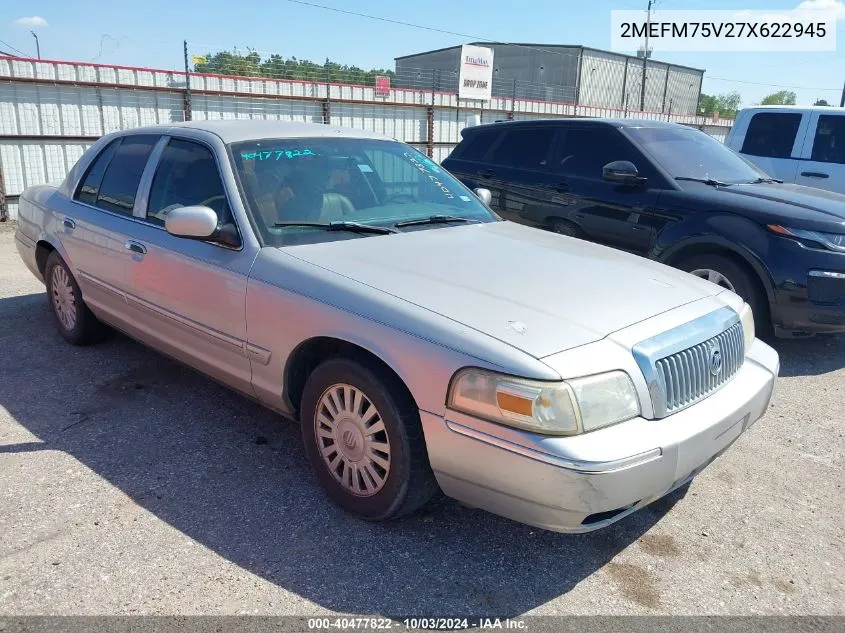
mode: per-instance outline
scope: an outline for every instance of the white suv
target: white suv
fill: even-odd
[[[727,146],[738,152],[770,175],[785,182],[809,186],[845,194],[845,109],[825,106],[804,107],[782,106],[757,106],[741,110],[726,141]]]

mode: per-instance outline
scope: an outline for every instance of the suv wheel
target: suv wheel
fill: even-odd
[[[691,257],[679,263],[677,267],[696,276],[716,284],[735,293],[751,306],[754,316],[756,333],[766,335],[772,327],[769,321],[768,308],[764,292],[758,280],[748,273],[744,267],[727,257],[715,254],[706,254]]]
[[[398,379],[374,363],[337,357],[322,363],[309,376],[303,392],[300,418],[302,435],[308,459],[318,481],[332,500],[347,511],[368,520],[385,520],[411,513],[430,499],[438,489],[429,464],[418,411]]]

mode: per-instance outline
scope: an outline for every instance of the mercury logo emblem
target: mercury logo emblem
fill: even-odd
[[[719,374],[722,369],[722,354],[720,349],[718,345],[714,345],[710,350],[709,365],[710,371],[714,376]]]
[[[350,449],[354,450],[357,446],[357,439],[354,433],[350,430],[346,430],[342,435],[342,439],[345,445]]]

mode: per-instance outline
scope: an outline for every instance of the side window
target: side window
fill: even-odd
[[[171,139],[164,150],[152,182],[146,216],[149,221],[163,226],[167,213],[172,209],[184,206],[203,205],[215,210],[222,224],[232,223],[232,216],[214,157],[209,149],[197,143],[178,139]]]
[[[142,173],[145,167],[152,149],[159,137],[154,135],[136,135],[123,137],[112,158],[102,179],[96,201],[96,206],[115,212],[131,215]]]
[[[79,201],[91,205],[95,205],[104,174],[117,148],[120,144],[120,139],[116,139],[107,145],[94,160],[88,169],[77,190],[75,198]]]
[[[764,113],[755,113],[750,121],[740,153],[763,157],[784,158],[790,158],[802,117],[800,113]]]
[[[603,166],[614,161],[630,161],[636,166],[641,175],[647,177],[653,182],[658,173],[651,167],[650,162],[641,154],[617,131],[605,129],[573,128],[565,130],[561,147],[555,159],[554,171],[569,176],[597,179],[601,179]]]
[[[497,133],[483,132],[477,132],[470,135],[463,141],[461,151],[457,157],[460,160],[473,161],[480,161],[484,158],[493,142],[497,137]]]
[[[831,115],[821,115],[819,118],[812,149],[811,160],[815,161],[845,164],[845,116]]]
[[[519,128],[506,131],[502,139],[494,150],[490,162],[506,167],[525,169],[545,169],[547,156],[551,147],[555,132],[550,126],[546,128]]]

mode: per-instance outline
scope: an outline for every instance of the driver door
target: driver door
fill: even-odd
[[[229,385],[252,394],[250,362],[246,354],[246,325],[245,312],[247,277],[257,252],[243,246],[235,248],[217,243],[176,237],[166,232],[164,225],[166,215],[173,208],[192,205],[208,206],[216,212],[222,223],[235,223],[213,150],[199,141],[164,136],[142,178],[141,191],[134,210],[137,228],[133,233],[134,250],[127,266],[127,301],[133,310],[133,334],[157,348]]]

